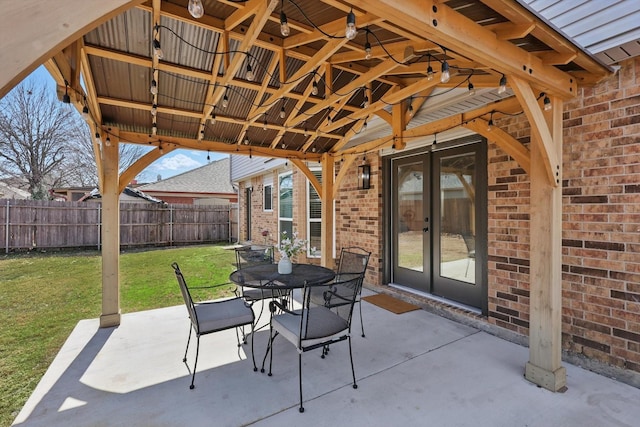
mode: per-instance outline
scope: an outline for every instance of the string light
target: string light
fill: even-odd
[[[189,0],[188,9],[188,10],[192,17],[196,18],[197,19],[201,18],[204,14],[204,7],[201,0]]]
[[[280,28],[281,34],[284,38],[285,37],[289,36],[290,32],[290,28],[287,19],[286,15],[283,10],[283,6],[284,0],[282,0],[281,4],[280,19]]]
[[[497,92],[498,94],[502,94],[506,91],[507,79],[505,75],[503,73],[501,78],[500,78],[498,91]]]
[[[356,37],[357,33],[357,29],[355,24],[356,22],[355,13],[354,15],[352,8],[351,10],[348,14],[346,19],[347,23],[346,25],[345,36],[348,40],[352,40]]]
[[[487,130],[490,131],[492,131],[492,128],[494,124],[493,119],[493,112],[491,112],[489,121],[488,122]]]
[[[433,80],[434,74],[433,67],[432,69],[431,62],[431,54],[428,54],[428,59],[427,76],[427,80],[429,81]]]
[[[449,69],[450,69],[449,65],[446,59],[446,48],[444,51],[445,58],[443,61],[441,71],[442,71],[441,76],[441,83],[447,83],[450,79],[450,73]]]
[[[267,131],[267,121],[266,114],[264,115],[263,126],[263,130]]]
[[[222,106],[223,108],[227,108],[229,100],[225,90],[225,93],[223,97]]]
[[[367,120],[366,118],[363,124],[362,129],[363,131],[367,129],[368,123],[367,125]]]
[[[368,60],[371,58],[371,45],[369,41],[369,30],[367,27],[366,31],[366,35],[365,52],[365,59]]]
[[[251,66],[247,61],[246,72],[246,77],[248,81],[253,81],[255,77]]]
[[[469,95],[474,96],[476,92],[474,86],[471,81],[469,79],[468,86]]]
[[[207,161],[210,161],[210,155],[208,150],[207,152],[207,159],[206,157]]]
[[[157,81],[154,79],[151,81],[150,92],[153,95],[157,95],[158,93]]]
[[[370,105],[368,96],[365,93],[363,104],[362,103],[363,108],[368,108],[369,106]]]
[[[95,135],[95,142],[98,144],[102,143],[101,142],[101,140],[99,132],[96,132]]]
[[[89,114],[89,109],[87,105],[87,100],[85,95],[84,100],[84,104],[82,112],[82,114],[85,119],[88,118]]]
[[[162,51],[160,43],[158,39],[156,38],[154,38],[153,43],[153,52],[157,59],[163,59],[164,57],[164,52]]]
[[[150,112],[152,116],[156,116],[157,114],[157,104],[154,103],[151,108]]]
[[[154,137],[157,133],[157,126],[156,122],[153,122],[152,127],[152,135],[154,135]]]
[[[210,118],[210,122],[212,125],[215,124],[216,120],[215,107],[214,105]]]
[[[283,99],[281,108],[280,113],[279,115],[281,119],[284,119],[286,116],[286,112],[284,104],[284,99]]]
[[[317,96],[318,94],[318,85],[316,80],[314,78],[312,85],[312,95]]]
[[[107,136],[105,140],[105,144],[108,148],[109,147],[111,146],[111,141],[109,136]]]
[[[159,152],[162,154],[164,153],[164,150],[161,144],[159,144],[158,147]]]
[[[545,94],[544,97],[543,101],[543,105],[544,111],[550,111],[552,108],[552,106],[550,98]]]
[[[65,94],[63,95],[62,102],[66,104],[70,104],[71,102],[70,95],[69,97],[68,90],[68,83],[65,79]]]

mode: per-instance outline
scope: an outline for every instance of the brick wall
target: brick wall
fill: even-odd
[[[594,87],[580,89],[578,98],[564,104],[563,205],[563,348],[571,354],[581,355],[618,367],[640,372],[640,58],[623,62],[619,73]],[[529,241],[528,176],[499,149],[491,144],[489,152],[489,298],[490,322],[526,335],[528,331],[528,278]],[[522,142],[529,143],[529,124],[522,115],[501,120],[498,124],[506,131]]]
[[[382,183],[380,167],[380,158],[374,154],[367,154],[366,161],[371,167],[371,187],[366,190],[358,190],[357,173],[358,165],[363,163],[362,159],[358,159],[352,163],[347,174],[342,181],[337,194],[336,203],[336,256],[339,258],[341,247],[358,246],[372,253],[369,262],[364,283],[381,285],[382,275],[382,235],[383,229],[382,206]],[[342,163],[338,162],[336,169],[336,174]]]

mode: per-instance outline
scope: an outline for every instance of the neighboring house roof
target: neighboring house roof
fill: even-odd
[[[9,199],[31,199],[31,194],[28,192],[15,187],[9,185],[3,182],[0,182],[0,198]]]
[[[166,203],[161,200],[151,196],[137,189],[129,187],[125,187],[122,193],[121,198],[122,202],[122,195],[127,196],[134,200],[140,199],[154,203]],[[94,187],[94,189],[78,201],[80,202],[85,201],[91,199],[101,199],[101,195],[98,189]]]
[[[604,63],[611,64],[636,56],[640,55],[640,0],[519,0],[520,3],[526,6],[572,40]]]
[[[230,159],[227,157],[210,163],[201,167],[183,173],[176,176],[138,187],[141,191],[188,193],[230,193],[235,194],[236,192],[230,181]]]

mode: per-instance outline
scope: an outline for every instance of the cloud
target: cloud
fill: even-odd
[[[177,154],[171,157],[166,157],[161,159],[153,165],[156,171],[166,171],[164,170],[172,171],[187,170],[192,169],[198,167],[202,165],[201,163],[183,154]]]

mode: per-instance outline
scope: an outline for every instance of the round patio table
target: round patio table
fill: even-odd
[[[238,285],[251,288],[267,289],[272,291],[302,288],[307,284],[307,286],[324,284],[330,281],[335,277],[335,273],[330,269],[318,265],[306,264],[293,264],[291,274],[278,274],[278,264],[260,264],[247,267],[234,271],[229,277],[230,280]]]

